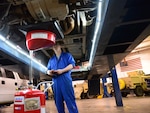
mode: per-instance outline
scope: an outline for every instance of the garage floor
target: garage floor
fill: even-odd
[[[122,107],[116,107],[115,98],[113,97],[109,98],[95,99],[88,99],[78,100],[76,101],[78,106],[79,112],[80,113],[150,113],[150,97],[131,97],[123,98],[123,102],[124,106]],[[47,104],[46,109],[46,113],[57,113],[57,111],[55,107],[54,101],[53,100],[49,100],[45,103]],[[12,113],[13,109],[13,105],[10,105],[12,106],[1,108],[0,109],[0,113]],[[66,113],[68,113],[67,109],[66,108]]]

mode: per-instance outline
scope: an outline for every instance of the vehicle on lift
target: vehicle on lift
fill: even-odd
[[[146,74],[142,71],[136,71],[128,73],[128,77],[120,78],[119,81],[120,89],[123,97],[125,97],[132,92],[134,92],[137,97],[145,95],[143,94],[148,95],[150,95],[150,75],[144,75]]]
[[[25,80],[25,76],[13,71],[10,71],[0,67],[0,106],[5,105],[9,105],[13,103],[14,99],[14,95],[17,90],[22,87],[27,87],[29,81],[26,78]]]

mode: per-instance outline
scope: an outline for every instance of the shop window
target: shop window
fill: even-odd
[[[13,72],[8,70],[5,70],[6,74],[6,77],[9,78],[15,79]]]
[[[0,77],[2,77],[2,72],[0,70]]]
[[[25,76],[22,74],[18,73],[18,74],[21,79],[25,79]]]

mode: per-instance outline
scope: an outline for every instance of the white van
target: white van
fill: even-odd
[[[0,105],[11,105],[9,104],[13,103],[14,99],[14,95],[18,88],[23,87],[27,87],[29,81],[26,78],[25,80],[25,76],[20,74],[16,72],[10,71],[0,67]]]

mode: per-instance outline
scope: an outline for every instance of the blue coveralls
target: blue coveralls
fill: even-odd
[[[72,79],[70,75],[71,75],[71,70],[69,71],[64,73],[60,75],[55,75],[57,76],[52,78],[52,79],[54,83],[53,86],[54,98],[55,102],[58,112],[59,113],[65,113],[64,106],[64,100],[66,104],[68,109],[69,113],[78,113],[78,111],[75,100],[74,92],[72,84]],[[59,58],[58,60],[55,54],[49,61],[47,66],[48,70],[53,70],[62,69],[69,65],[70,64],[75,65],[75,63],[74,59],[70,53],[64,53],[62,52],[60,57]]]

